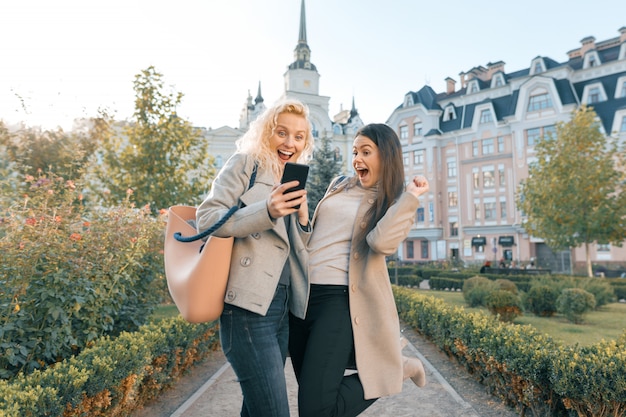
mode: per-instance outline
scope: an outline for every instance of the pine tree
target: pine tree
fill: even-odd
[[[307,197],[310,216],[312,216],[317,205],[325,193],[332,180],[341,173],[342,161],[337,159],[337,155],[332,147],[332,140],[328,137],[323,137],[319,146],[315,149],[310,166],[310,174],[307,187]]]

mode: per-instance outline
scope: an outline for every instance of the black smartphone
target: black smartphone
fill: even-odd
[[[295,180],[299,181],[299,184],[295,187],[293,187],[285,191],[285,193],[293,192],[294,191],[304,189],[308,175],[309,167],[308,165],[287,162],[285,165],[283,175],[281,180],[281,184]],[[293,208],[299,209],[301,205],[298,205]]]

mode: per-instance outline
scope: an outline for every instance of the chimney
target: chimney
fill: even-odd
[[[447,81],[446,82],[447,89],[446,90],[447,94],[453,94],[455,91],[455,87],[456,81],[450,77],[448,77],[443,81]]]
[[[626,26],[619,28],[620,38],[620,43],[625,42],[626,40]]]
[[[583,38],[581,41],[582,46],[580,52],[581,52],[581,56],[584,56],[587,51],[595,49],[595,37],[591,36],[590,36]]]

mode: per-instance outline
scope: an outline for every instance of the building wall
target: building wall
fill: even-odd
[[[570,51],[568,61],[560,63],[546,57],[536,57],[530,60],[529,68],[506,74],[503,62],[491,63],[460,74],[461,88],[456,89],[456,81],[447,78],[447,92],[437,94],[428,86],[405,95],[402,105],[393,111],[387,122],[401,137],[405,161],[405,176],[425,175],[431,183],[431,193],[423,198],[423,216],[418,210],[416,222],[400,252],[403,260],[434,261],[457,257],[466,263],[481,263],[487,260],[498,261],[505,256],[523,265],[533,259],[538,266],[568,271],[585,260],[584,249],[575,249],[569,254],[553,254],[541,241],[524,231],[522,214],[516,207],[516,191],[520,181],[528,176],[528,166],[535,159],[534,144],[553,129],[556,123],[569,121],[573,111],[583,103],[594,107],[604,129],[626,143],[626,88],[626,28],[621,28],[619,37],[596,43],[594,38],[585,38],[580,48]],[[602,264],[626,261],[626,248],[593,246],[591,261]]]

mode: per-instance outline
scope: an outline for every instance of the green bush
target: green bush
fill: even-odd
[[[547,317],[553,316],[557,310],[557,299],[560,294],[560,290],[554,286],[539,284],[532,286],[528,292],[523,296],[523,305],[525,310],[529,311],[538,316]]]
[[[463,297],[470,307],[484,306],[487,295],[498,288],[498,286],[495,282],[480,276],[475,276],[464,281],[463,288]]]
[[[514,294],[518,294],[518,288],[516,284],[512,281],[508,279],[504,279],[500,278],[495,280],[495,282],[501,290],[509,291],[510,292]]]
[[[163,280],[162,241],[163,222],[151,216],[148,208],[136,209],[131,206],[108,209],[89,210],[84,206],[79,184],[50,174],[41,174],[38,179],[27,175],[21,200],[8,206],[0,223],[0,349],[0,378],[9,378],[21,371],[29,372],[57,362],[76,354],[100,336],[135,330],[145,321],[160,300],[161,294],[154,290],[155,284]]]
[[[563,290],[563,291],[557,300],[557,311],[565,316],[571,322],[579,324],[583,322],[583,315],[589,311],[595,308],[596,303],[593,295],[587,291],[579,288],[569,288]]]
[[[10,381],[0,380],[0,416],[9,417],[62,416],[68,417],[89,416],[128,416],[148,401],[155,398],[195,364],[205,358],[219,346],[216,322],[195,325],[185,322],[180,316],[142,327],[134,333],[123,332],[117,338],[103,337],[94,341],[93,345],[77,355],[44,370],[37,370],[27,375],[21,373]]]
[[[607,278],[599,278],[596,277],[592,278],[582,278],[577,285],[577,287],[583,289],[592,294],[593,294],[596,302],[595,309],[615,301],[616,301],[616,295],[614,289]]]
[[[520,297],[516,294],[510,291],[502,289],[498,289],[490,292],[485,298],[484,303],[488,310],[493,314],[499,316],[500,320],[508,322],[512,322],[518,316],[522,315],[522,307]]]

